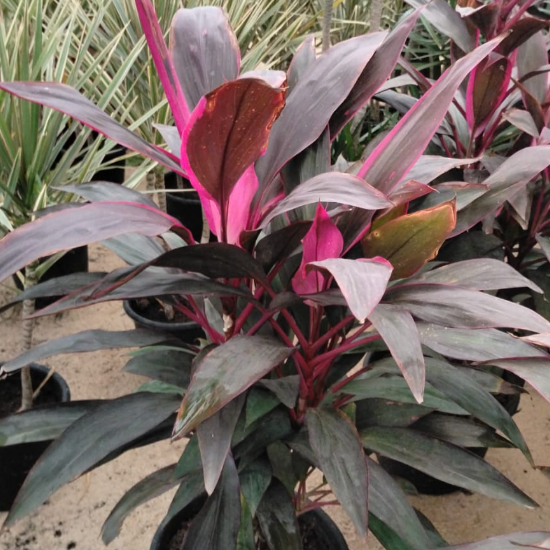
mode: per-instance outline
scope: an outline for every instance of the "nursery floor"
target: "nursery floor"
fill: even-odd
[[[153,470],[176,461],[181,453],[182,443],[171,444],[164,442],[131,452],[79,479],[55,494],[35,513],[0,535],[0,550],[99,550],[104,547],[99,537],[101,526],[113,506],[129,487]],[[442,497],[416,497],[414,502],[432,521],[449,542],[457,543],[520,530],[550,530],[550,483],[541,473],[532,470],[518,450],[493,450],[487,458],[541,505],[538,510],[528,510],[477,495],[458,494]],[[44,362],[58,370],[69,383],[73,399],[113,398],[130,392],[143,381],[140,377],[122,372],[126,357],[124,351],[105,351],[84,354],[59,356]],[[77,331],[94,328],[121,330],[133,328],[130,320],[123,312],[121,305],[107,303],[39,321],[35,334],[35,344]],[[521,411],[516,418],[538,465],[550,465],[550,406],[531,391],[522,397]],[[148,550],[155,527],[164,515],[173,493],[170,492],[138,509],[123,526],[120,537],[108,547],[114,550]],[[20,329],[19,311],[0,317],[0,359],[16,355],[20,344]],[[342,528],[352,550],[377,550],[381,547],[373,537],[364,545],[354,534],[349,522],[339,507],[333,507],[328,510]],[[90,270],[109,270],[119,266],[118,260],[107,250],[98,246],[90,248]],[[9,299],[13,291],[7,286],[0,286],[0,304]],[[0,523],[6,515],[0,513]]]

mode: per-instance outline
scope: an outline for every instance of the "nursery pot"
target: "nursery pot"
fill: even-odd
[[[162,313],[151,308],[145,308],[141,307],[137,300],[124,300],[123,305],[124,311],[134,322],[136,328],[142,328],[167,333],[172,335],[187,343],[195,343],[198,338],[204,338],[205,335],[199,324],[189,321],[168,320]]]
[[[168,191],[178,189],[178,175],[174,172],[167,172],[164,176],[164,180],[166,192],[166,199],[167,213],[180,221],[186,227],[191,231],[195,241],[200,242],[203,226],[203,222],[202,209],[198,194],[192,187],[188,180],[180,176],[183,186],[182,188],[190,191],[176,193]],[[213,237],[211,234],[211,242]]]
[[[298,521],[301,531],[304,550],[349,550],[346,541],[337,526],[327,514],[321,509],[315,509],[299,516]],[[198,513],[204,500],[194,502],[172,518],[164,527],[156,532],[149,550],[180,550],[185,530],[192,520]]]
[[[28,473],[52,441],[41,441],[34,443],[26,443],[2,447],[0,445],[0,476],[1,480],[0,497],[0,511],[8,511],[13,503]],[[0,419],[19,410],[21,398],[20,379],[20,372],[16,372],[0,381]],[[59,374],[54,373],[49,379],[38,395],[34,402],[34,406],[38,407],[49,404],[66,402],[70,401],[70,391],[66,382]],[[50,369],[45,366],[37,364],[31,364],[30,368],[34,390],[41,384],[48,374]]]
[[[88,271],[88,247],[84,246],[70,250],[66,253],[44,274],[40,280],[42,282],[64,276]],[[37,298],[35,302],[35,309],[41,309],[57,301],[62,296],[51,296],[49,297]],[[16,285],[19,290],[23,290],[23,286],[18,276],[13,276]]]
[[[98,171],[92,176],[91,181],[105,181],[118,184],[123,184],[125,180],[125,168],[126,163],[125,159],[121,159],[114,163],[103,169]],[[104,163],[111,161],[123,156],[127,153],[127,148],[118,144],[108,153],[104,157]]]

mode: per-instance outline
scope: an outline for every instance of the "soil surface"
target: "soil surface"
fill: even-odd
[[[160,468],[178,462],[185,443],[162,441],[130,452],[76,480],[58,491],[38,510],[0,534],[0,550],[100,550],[104,547],[100,537],[101,527],[113,507],[128,489],[148,474]],[[487,456],[488,460],[541,505],[539,509],[530,510],[475,494],[458,493],[439,497],[412,497],[411,502],[431,520],[449,542],[454,544],[521,530],[550,530],[550,482],[539,472],[532,469],[519,450],[511,449],[492,449]],[[72,399],[114,398],[127,394],[140,386],[146,379],[123,371],[130,350],[108,350],[99,352],[55,356],[41,362],[56,369],[70,384]],[[133,323],[124,313],[120,302],[100,304],[37,320],[34,344],[87,329],[127,330],[133,328]],[[535,464],[550,466],[550,405],[528,386],[528,393],[521,396],[520,411],[515,418],[532,452]],[[135,510],[122,526],[120,536],[108,546],[109,550],[148,550],[156,527],[164,517],[174,493],[174,489]],[[0,317],[0,361],[14,356],[20,351],[21,339],[20,309],[4,312]],[[339,506],[325,508],[343,531],[351,550],[381,550],[374,536],[370,536],[366,544],[356,536],[350,522]],[[100,246],[91,246],[90,251],[90,271],[107,271],[123,265],[111,252]],[[14,297],[13,282],[9,280],[0,285],[0,305]],[[7,515],[0,513],[0,525]]]

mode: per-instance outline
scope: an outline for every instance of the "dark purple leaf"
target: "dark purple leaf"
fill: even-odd
[[[380,301],[386,290],[392,271],[391,264],[381,258],[353,260],[335,258],[309,264],[312,268],[327,270],[335,279],[352,313],[360,322],[364,322]]]
[[[289,408],[293,408],[296,404],[299,390],[299,375],[291,375],[280,378],[272,379],[265,379],[261,380],[261,384],[275,394],[279,400],[282,403]]]
[[[416,8],[426,6],[422,14],[432,25],[442,33],[450,38],[466,53],[472,51],[475,47],[474,35],[470,32],[465,20],[461,16],[449,3],[444,0],[407,0],[407,3]]]
[[[408,172],[422,154],[443,120],[447,112],[457,90],[464,79],[478,63],[482,60],[498,45],[502,38],[497,38],[477,48],[471,53],[455,62],[440,78],[429,91],[425,93],[374,150],[363,165],[358,174],[376,188],[385,193],[389,193]],[[411,134],[415,136],[414,142],[410,138]]]
[[[363,180],[353,175],[337,172],[329,172],[317,176],[297,186],[290,194],[280,201],[274,209],[265,216],[261,223],[261,228],[265,226],[278,215],[303,206],[320,202],[331,202],[348,205],[367,210],[376,210],[393,206],[391,202],[381,193],[369,185]]]
[[[103,525],[101,533],[102,540],[105,545],[110,544],[119,534],[124,521],[136,508],[157,497],[169,490],[181,481],[174,477],[174,473],[175,465],[170,465],[155,471],[142,479],[124,494],[112,510]]]
[[[7,446],[25,443],[52,440],[58,437],[74,422],[103,403],[103,400],[83,400],[63,403],[58,403],[45,406],[35,406],[31,409],[4,417],[0,421],[0,446]]]
[[[0,255],[2,262],[0,269],[0,282],[6,278],[39,258],[64,250],[74,248],[121,235],[130,232],[151,236],[155,236],[170,231],[172,227],[183,228],[177,220],[160,211],[136,203],[122,202],[104,202],[89,204],[51,214],[20,227],[0,240]],[[48,239],[43,239],[44,235],[48,235]]]
[[[371,427],[360,432],[361,438],[366,449],[406,464],[442,481],[494,498],[512,502],[530,508],[537,508],[537,504],[492,466],[477,456],[460,448],[411,429],[403,428]]]
[[[88,330],[59,338],[40,344],[9,361],[4,363],[0,370],[11,372],[38,360],[58,354],[87,352],[105,349],[145,346],[157,343],[169,339],[169,336],[142,329],[134,329],[136,330],[120,331]]]
[[[529,15],[525,15],[511,26],[507,25],[506,29],[509,33],[498,48],[498,52],[504,56],[508,56],[517,48],[538,32],[550,25],[550,24],[547,20],[534,17]]]
[[[197,428],[197,435],[199,444],[204,475],[204,483],[206,491],[209,495],[213,493],[215,488],[222,473],[223,467],[230,449],[231,440],[244,403],[244,395],[241,394],[216,413],[201,423]]]
[[[261,378],[290,355],[292,349],[271,338],[260,336],[236,336],[223,344],[206,353],[197,363],[189,388],[181,405],[174,430],[174,438],[180,438],[211,416]]]
[[[11,509],[5,525],[11,525],[46,501],[49,496],[65,484],[86,472],[118,449],[144,435],[168,418],[177,408],[178,396],[157,393],[141,392],[105,402],[73,423],[44,453],[28,475]]]
[[[421,274],[415,277],[412,281],[425,283],[444,284],[466,288],[473,290],[498,290],[506,288],[521,288],[526,287],[538,292],[542,292],[540,288],[509,265],[499,260],[487,258],[481,258],[452,263]]]
[[[486,193],[474,201],[459,213],[456,227],[451,236],[455,236],[470,228],[514,196],[519,190],[526,186],[529,181],[550,165],[550,146],[541,145],[529,147],[518,151],[506,160],[483,183],[490,188]]]
[[[505,327],[529,330],[535,332],[543,332],[550,331],[550,322],[531,310],[512,302],[481,292],[452,287],[446,285],[419,284],[402,287],[388,292],[387,300],[408,310],[416,317],[425,321],[443,326],[458,328],[486,328]]]
[[[287,93],[287,97],[292,93],[298,82],[312,66],[316,59],[315,38],[313,35],[309,35],[302,43],[293,57],[287,72],[287,78],[289,89]]]
[[[367,498],[368,476],[365,455],[356,429],[349,418],[342,412],[334,409],[309,408],[306,414],[306,424],[309,435],[309,441],[317,459],[321,470],[328,481],[333,492],[352,521],[360,537],[365,539],[367,535],[368,514],[367,509]]]
[[[167,98],[177,127],[180,133],[183,131],[189,119],[190,111],[186,103],[173,65],[173,61],[170,56],[151,0],[136,0],[136,5],[141,25],[147,41],[155,66],[158,75]]]
[[[302,240],[311,226],[312,221],[301,221],[285,227],[266,236],[258,242],[255,248],[255,253],[256,259],[267,272],[277,263],[286,259],[299,247]]]
[[[46,106],[66,114],[88,126],[109,138],[165,166],[171,170],[182,173],[177,157],[145,141],[140,137],[115,121],[108,115],[76,90],[66,85],[53,82],[44,83],[40,82],[0,82],[0,88],[26,100]]]
[[[312,65],[298,82],[289,97],[284,110],[273,126],[266,154],[255,164],[260,185],[258,203],[265,207],[265,192],[269,197],[269,186],[276,175],[286,163],[318,138],[326,127],[333,113],[351,91],[362,71],[385,37],[386,33],[369,33],[337,44],[318,57]]]
[[[240,55],[238,43],[227,16],[222,8],[211,6],[189,9],[179,9],[172,21],[170,33],[170,54],[173,65],[188,106],[191,111],[195,108],[201,98],[222,84],[237,79],[240,66]]]
[[[391,74],[395,67],[407,38],[414,27],[422,9],[415,11],[401,22],[390,34],[376,51],[371,59],[367,64],[350,93],[333,114],[330,120],[330,134],[333,140],[343,128],[353,117],[362,106],[367,103]]]
[[[499,358],[505,358],[539,356],[547,356],[544,352],[533,346],[500,330],[494,329],[476,329],[478,330],[450,328],[427,323],[418,322],[417,326],[422,344],[446,357],[468,361],[486,361]]]
[[[414,396],[420,404],[423,400],[423,393],[425,382],[425,370],[424,359],[419,334],[411,314],[405,309],[385,304],[378,304],[370,314],[369,319],[385,342],[400,369]]]
[[[193,520],[186,535],[181,550],[236,550],[236,545],[241,516],[241,509],[239,479],[236,466],[231,455],[227,455],[221,477],[216,489],[208,499],[199,513]]]

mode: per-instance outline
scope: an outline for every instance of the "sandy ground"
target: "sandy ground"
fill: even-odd
[[[171,444],[164,442],[131,452],[64,487],[36,512],[0,536],[0,550],[98,550],[104,547],[99,537],[101,526],[113,506],[129,487],[155,469],[176,462],[181,453],[183,443]],[[449,542],[456,543],[519,530],[550,530],[550,484],[539,472],[532,470],[518,450],[496,450],[489,453],[488,459],[541,505],[539,509],[531,511],[476,495],[456,494],[444,497],[418,497],[413,499],[415,505],[430,518]],[[142,383],[142,378],[121,371],[127,359],[125,351],[106,351],[83,354],[58,356],[44,362],[59,371],[68,382],[74,399],[113,398],[130,392]],[[35,343],[90,328],[120,330],[132,328],[131,320],[124,314],[120,303],[96,306],[67,313],[61,316],[39,320],[35,333]],[[539,465],[550,465],[550,406],[531,391],[522,397],[521,410],[516,419]],[[148,550],[155,527],[164,515],[173,493],[170,492],[138,509],[124,525],[120,537],[109,546],[114,550]],[[0,318],[0,359],[11,357],[17,353],[20,343],[20,321],[17,312]],[[380,550],[377,541],[371,536],[366,546],[354,534],[349,522],[339,507],[333,507],[328,510],[343,530],[352,550]],[[107,249],[96,246],[90,249],[90,270],[110,270],[121,264]],[[0,290],[0,304],[8,299],[13,291],[4,285]],[[0,513],[0,522],[6,516]]]

